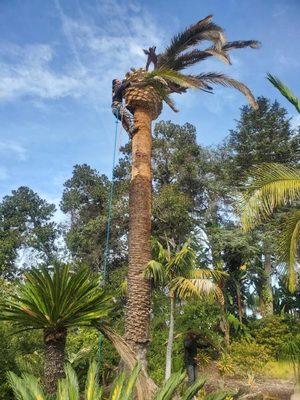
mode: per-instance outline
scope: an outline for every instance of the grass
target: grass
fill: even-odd
[[[290,363],[282,361],[269,361],[264,368],[263,373],[266,377],[277,379],[292,379],[294,378],[292,365]]]

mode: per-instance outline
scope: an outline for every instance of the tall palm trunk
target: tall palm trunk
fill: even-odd
[[[170,313],[169,330],[167,347],[166,356],[166,357],[165,380],[169,379],[171,375],[172,361],[172,355],[174,336],[174,324],[175,304],[175,300],[173,295],[170,295]]]
[[[240,284],[238,283],[236,288],[237,300],[238,317],[240,322],[242,322],[242,320],[244,313],[242,298]]]
[[[128,296],[125,326],[125,338],[143,365],[146,366],[146,353],[149,340],[150,304],[150,282],[143,277],[143,272],[146,266],[151,259],[151,181],[152,177],[151,172],[151,151],[152,147],[151,126],[151,117],[148,111],[142,108],[136,108],[134,113],[135,119],[135,126],[139,129],[132,139],[132,168],[129,205],[130,210],[129,229],[129,258],[128,281]]]
[[[45,346],[44,355],[44,384],[46,393],[50,395],[55,394],[58,380],[64,377],[65,345],[66,347],[67,330],[65,329],[56,330],[52,329],[44,329],[44,342]]]

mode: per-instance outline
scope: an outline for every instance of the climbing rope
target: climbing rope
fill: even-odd
[[[118,123],[119,121],[117,117],[115,122],[116,124],[115,130],[114,141],[113,161],[112,168],[112,179],[109,196],[108,211],[108,216],[106,228],[106,236],[105,243],[104,258],[103,269],[104,281],[107,282],[109,274],[108,269],[108,261],[110,246],[110,231],[112,215],[112,207],[114,191],[114,180],[113,173],[115,168],[117,148],[118,128]],[[122,128],[122,124],[121,123],[121,128],[119,132],[119,142],[120,140]]]

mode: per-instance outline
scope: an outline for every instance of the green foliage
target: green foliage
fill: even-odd
[[[300,99],[294,95],[290,89],[280,80],[276,77],[271,75],[272,74],[267,74],[267,78],[273,85],[275,87],[279,90],[284,97],[286,97],[289,102],[294,105],[294,106],[299,113],[300,113]]]
[[[271,358],[270,354],[267,347],[252,341],[242,340],[238,342],[233,342],[230,349],[230,354],[232,359],[232,363],[235,371],[237,375],[247,376],[248,373],[260,373],[266,364]]]
[[[50,329],[67,328],[82,325],[89,325],[92,321],[100,319],[107,316],[111,308],[111,300],[99,286],[99,282],[85,267],[74,273],[68,265],[61,266],[57,266],[49,270],[43,268],[39,270],[35,269],[25,275],[25,282],[20,285],[16,295],[11,296],[11,300],[2,301],[1,310],[1,319],[12,322],[16,328],[22,330],[41,329],[52,328]]]
[[[290,339],[299,332],[300,327],[300,323],[296,320],[278,316],[273,316],[254,321],[251,325],[251,333],[255,340],[258,345],[264,346],[267,350],[268,354],[274,358],[278,358],[282,347],[284,343]]]

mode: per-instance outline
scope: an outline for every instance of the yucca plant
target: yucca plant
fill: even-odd
[[[256,108],[256,102],[250,90],[242,83],[222,73],[211,72],[196,74],[181,72],[212,56],[230,65],[231,61],[229,54],[231,50],[248,47],[253,48],[259,47],[259,42],[252,40],[227,42],[223,29],[219,26],[212,22],[212,16],[210,15],[192,25],[179,34],[175,35],[170,44],[158,57],[157,68],[149,72],[144,69],[133,70],[126,75],[127,82],[131,84],[125,92],[126,105],[134,114],[135,124],[137,131],[132,138],[132,173],[130,186],[129,217],[129,255],[127,307],[125,325],[125,336],[127,341],[141,360],[146,364],[146,354],[149,341],[150,311],[151,306],[150,297],[151,293],[149,280],[142,274],[151,257],[151,182],[152,178],[151,169],[151,122],[157,118],[161,111],[163,100],[176,112],[176,108],[170,96],[174,93],[184,93],[189,89],[197,89],[212,92],[212,85],[230,86],[240,91],[245,95],[252,106]],[[200,48],[201,44],[205,46],[208,41],[209,47]]]
[[[280,164],[271,163],[269,164],[263,164],[253,169],[251,173],[251,179],[244,196],[241,219],[244,231],[247,231],[269,218],[277,208],[284,205],[292,208],[285,216],[284,220],[280,227],[280,233],[278,241],[278,250],[282,259],[288,266],[288,271],[289,289],[294,293],[297,281],[296,264],[298,257],[300,233],[300,213],[299,209],[291,207],[299,201],[300,197],[300,173],[299,169],[290,167]]]
[[[296,399],[294,400],[299,399],[300,393],[300,333],[293,338],[289,340],[282,345],[281,350],[279,355],[281,359],[290,363],[291,363],[293,368],[296,386],[295,384],[295,397],[290,397]]]
[[[96,362],[92,362],[89,367],[84,394],[80,394],[77,376],[71,366],[65,366],[65,378],[59,381],[55,399],[58,400],[103,400],[103,388],[99,387],[98,380],[98,370]],[[185,389],[183,384],[185,377],[185,373],[179,372],[172,375],[168,381],[150,397],[145,397],[141,400],[192,400],[197,393],[204,386],[206,379],[200,378],[192,385]],[[7,375],[15,397],[19,400],[50,400],[43,390],[38,379],[33,376],[24,374],[20,377],[11,372]],[[123,371],[114,382],[108,398],[111,400],[134,400],[136,384],[140,371],[140,367],[137,363],[129,375]],[[212,393],[205,397],[204,400],[224,400],[229,393],[222,392]]]
[[[281,80],[274,76],[270,74],[267,74],[267,79],[271,82],[274,87],[278,89],[283,96],[295,107],[298,112],[299,114],[300,112],[300,99],[296,96],[293,93]]]
[[[34,269],[25,274],[24,282],[21,282],[17,290],[16,294],[1,304],[0,315],[1,320],[11,321],[17,332],[42,329],[44,335],[44,381],[46,392],[51,394],[55,392],[58,379],[64,376],[65,347],[68,329],[72,327],[83,326],[90,326],[93,321],[101,320],[107,316],[112,306],[111,299],[99,285],[99,280],[93,276],[89,270],[85,268],[75,272],[72,271],[70,266],[66,265],[61,267]]]
[[[150,261],[144,273],[147,278],[152,280],[153,284],[167,293],[170,301],[169,331],[166,358],[165,379],[169,378],[171,374],[172,354],[174,335],[175,304],[177,299],[186,300],[193,298],[200,298],[206,296],[213,297],[223,304],[223,294],[216,282],[227,274],[214,270],[197,268],[196,263],[196,255],[189,242],[187,242],[179,249],[170,241],[167,242],[167,248],[164,248],[162,244],[157,240],[153,240],[153,247],[154,259]]]

